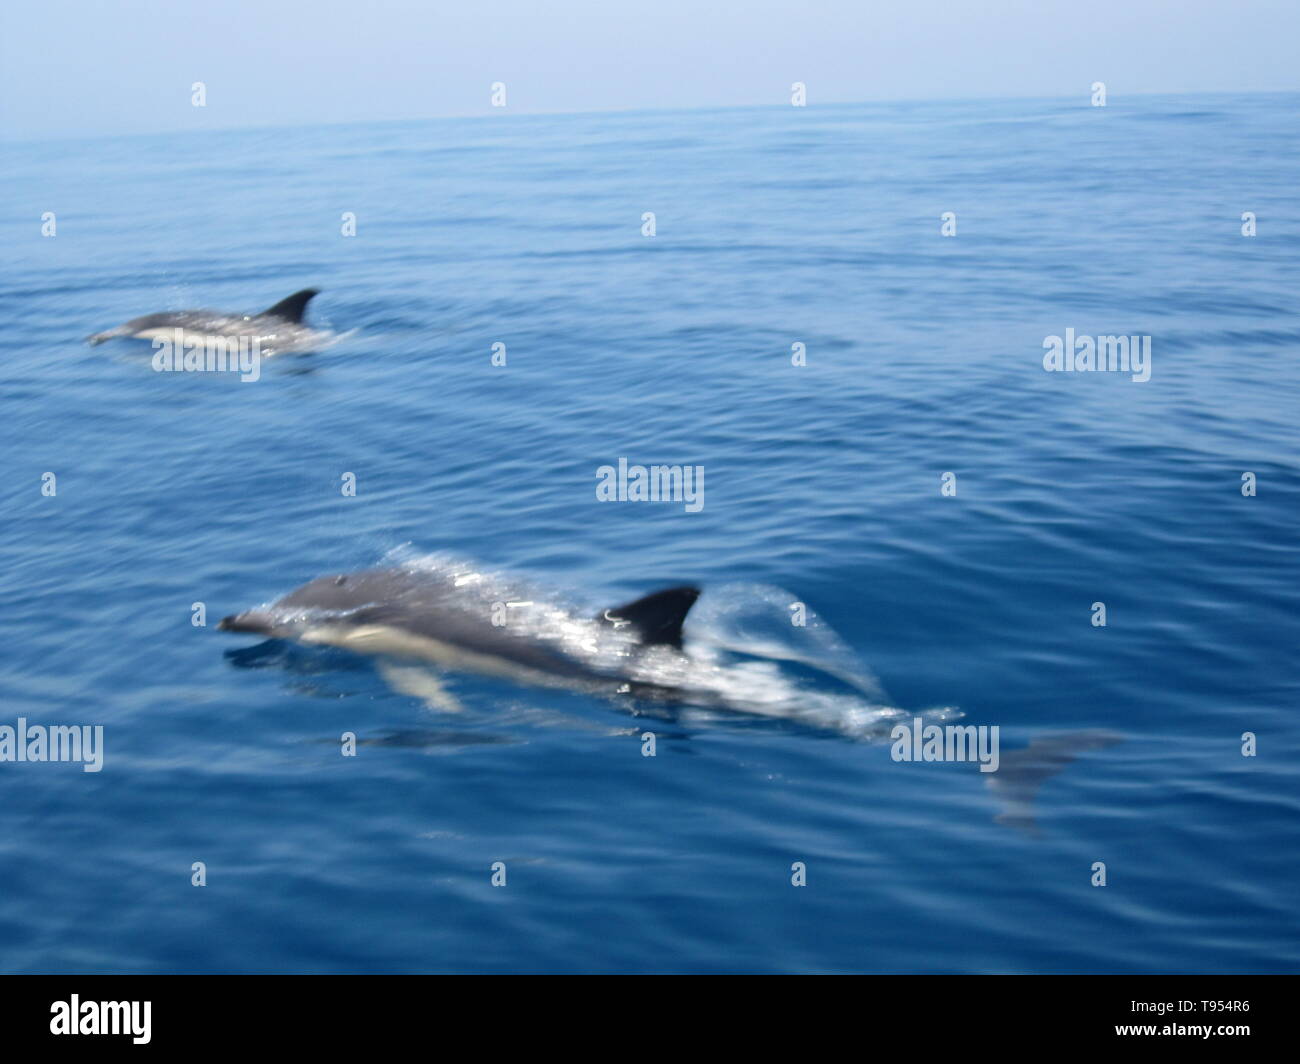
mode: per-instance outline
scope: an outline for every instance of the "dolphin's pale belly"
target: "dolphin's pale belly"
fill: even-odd
[[[481,653],[399,627],[379,624],[353,625],[325,623],[307,626],[298,637],[302,643],[331,646],[359,653],[407,658],[431,664],[450,671],[470,672],[507,679],[525,685],[560,687],[573,685],[573,677],[530,667],[498,655]]]
[[[134,338],[148,340],[165,340],[171,342],[179,339],[182,343],[196,344],[202,346],[218,341],[226,341],[244,339],[261,339],[275,334],[263,330],[253,328],[243,332],[234,330],[218,330],[204,331],[191,328],[171,327],[148,327],[129,334]]]

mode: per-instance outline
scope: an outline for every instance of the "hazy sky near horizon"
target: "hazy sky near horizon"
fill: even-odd
[[[492,114],[491,85],[506,83],[506,114],[788,104],[793,81],[806,83],[809,104],[876,100],[1087,95],[1093,81],[1105,81],[1111,103],[1124,94],[1211,91],[1292,91],[1300,89],[1300,4],[1295,0],[770,0],[606,0],[439,2],[435,0],[209,0],[7,0],[0,14],[0,135],[12,141],[53,137]],[[206,85],[207,106],[191,106],[191,84]]]

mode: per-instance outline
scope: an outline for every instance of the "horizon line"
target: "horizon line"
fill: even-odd
[[[804,110],[827,108],[888,106],[919,104],[993,103],[1006,101],[1045,102],[1080,100],[1088,107],[1088,93],[1082,91],[1076,95],[1009,95],[950,97],[891,97],[863,100],[833,100],[795,107],[789,103],[719,104],[694,107],[615,107],[583,111],[571,110],[542,111],[499,109],[492,108],[467,113],[398,118],[369,118],[225,126],[163,128],[145,131],[52,134],[44,137],[9,138],[0,127],[0,144],[15,146],[110,139],[122,140],[189,134],[257,132],[280,130],[320,129],[482,120],[493,121],[515,118],[593,117],[619,115],[685,114],[724,111],[762,110]],[[1108,100],[1131,98],[1225,96],[1249,96],[1254,97],[1300,95],[1298,89],[1234,90],[1155,91],[1108,94]]]

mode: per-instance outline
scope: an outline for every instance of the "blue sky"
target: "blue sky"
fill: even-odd
[[[1105,81],[1111,101],[1122,94],[1209,91],[1286,91],[1300,89],[1300,2],[1289,0],[790,0],[782,2],[593,0],[441,2],[434,0],[214,0],[6,0],[0,11],[0,130],[9,139],[489,114],[491,83],[507,85],[507,113],[522,113],[787,104],[792,81],[807,83],[809,104],[902,99],[1086,95],[1092,81]],[[199,80],[207,86],[207,107],[191,107],[189,86]]]

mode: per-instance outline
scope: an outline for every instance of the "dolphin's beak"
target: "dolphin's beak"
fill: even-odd
[[[227,616],[220,621],[217,627],[223,631],[246,632],[269,636],[273,634],[274,622],[270,616],[264,611],[258,610],[250,610],[240,614]]]

